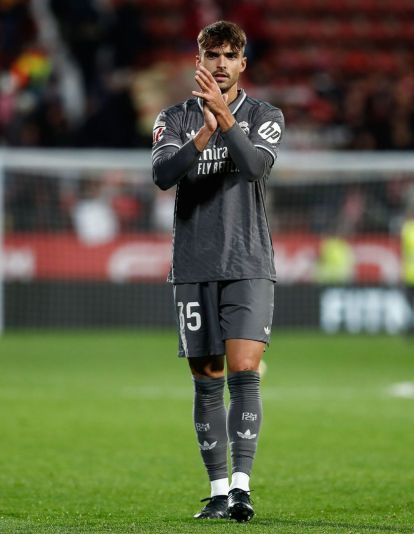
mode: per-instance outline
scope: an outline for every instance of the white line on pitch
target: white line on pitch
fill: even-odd
[[[395,397],[410,399],[414,399],[414,382],[401,382],[393,384],[387,388],[388,395]]]

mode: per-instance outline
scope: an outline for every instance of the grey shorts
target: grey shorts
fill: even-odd
[[[249,279],[243,280],[183,284],[177,284],[173,286],[175,306],[179,333],[179,350],[178,355],[182,357],[198,357],[225,354],[225,339],[243,339],[256,340],[268,344],[272,325],[274,302],[274,282],[266,279]]]

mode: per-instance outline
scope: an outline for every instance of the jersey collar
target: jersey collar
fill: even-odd
[[[244,90],[245,89],[240,89],[237,98],[230,104],[229,108],[232,114],[234,115],[239,109],[245,100],[247,96]],[[203,102],[201,98],[197,98],[197,102],[199,107],[202,112],[203,110]]]

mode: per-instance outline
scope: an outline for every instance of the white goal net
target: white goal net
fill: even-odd
[[[174,191],[161,192],[152,184],[150,155],[148,151],[79,151],[3,150],[0,154],[0,278],[1,328],[66,327],[173,327],[171,288],[164,281],[169,270]],[[413,308],[410,281],[404,278],[401,238],[403,225],[414,216],[414,155],[410,153],[337,153],[331,152],[291,153],[283,150],[268,184],[267,208],[274,245],[278,278],[274,323],[276,327],[320,328],[328,332],[402,332],[413,322]]]

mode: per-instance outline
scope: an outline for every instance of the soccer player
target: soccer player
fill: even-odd
[[[187,358],[194,382],[194,425],[201,453],[211,484],[211,495],[206,506],[194,517],[204,519],[229,517],[238,521],[249,521],[254,514],[250,498],[249,480],[257,445],[262,416],[259,365],[270,334],[273,314],[275,271],[272,243],[265,208],[266,183],[275,160],[284,125],[282,111],[266,103],[249,97],[239,86],[239,77],[246,67],[246,35],[238,25],[226,21],[218,21],[202,29],[198,36],[195,79],[198,86],[191,99],[162,111],[154,124],[153,177],[156,185],[165,190],[177,185],[173,239],[173,257],[169,279],[172,283],[179,330],[179,356]],[[230,398],[228,412],[224,406],[225,364]],[[231,453],[232,473],[230,487],[228,478],[227,455],[228,445]]]

